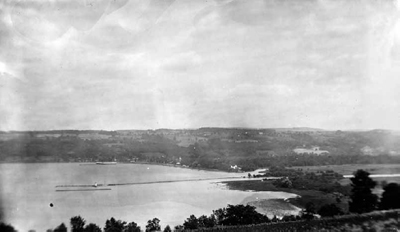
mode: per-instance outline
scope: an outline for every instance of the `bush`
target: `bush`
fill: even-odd
[[[343,215],[344,213],[337,205],[333,204],[325,204],[327,205],[323,205],[318,211],[318,214],[323,217],[331,217],[339,215]]]

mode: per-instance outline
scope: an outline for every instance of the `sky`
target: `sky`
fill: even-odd
[[[0,0],[0,130],[101,129],[105,130],[175,128],[222,127],[274,128],[279,127],[310,127],[335,130],[368,129],[400,129],[400,0],[373,0],[369,1],[351,0],[206,0],[158,0],[151,1],[129,0],[76,1],[62,0]]]

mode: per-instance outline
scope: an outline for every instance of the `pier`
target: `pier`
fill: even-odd
[[[96,184],[87,185],[89,184],[73,185],[57,185],[54,187],[59,188],[94,188],[92,189],[87,189],[88,191],[93,190],[112,190],[110,189],[98,188],[96,187],[117,186],[123,186],[136,185],[155,184],[174,183],[179,182],[183,182],[204,181],[215,180],[236,179],[243,179],[243,177],[225,177],[221,178],[201,178],[197,179],[177,180],[158,181],[138,182],[118,183],[103,184],[99,184],[95,185]],[[73,189],[69,190],[65,190],[55,190],[58,191],[74,191]],[[75,190],[78,191],[87,191],[86,190],[79,190]]]
[[[61,192],[76,191],[100,191],[109,190],[113,190],[110,188],[95,188],[93,189],[56,189],[57,192]]]

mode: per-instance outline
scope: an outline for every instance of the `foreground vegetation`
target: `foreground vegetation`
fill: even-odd
[[[145,231],[162,231],[167,232],[174,231],[178,232],[183,231],[224,231],[228,232],[245,231],[253,232],[264,231],[278,232],[285,231],[379,231],[397,231],[400,227],[400,210],[389,210],[387,211],[375,211],[370,213],[360,214],[354,214],[332,217],[327,217],[319,219],[309,219],[302,217],[286,217],[282,219],[273,218],[272,220],[267,219],[266,221],[258,217],[255,219],[248,217],[239,220],[232,215],[229,219],[232,223],[226,222],[226,224],[206,224],[210,222],[203,218],[194,219],[193,215],[185,221],[183,226],[176,226],[173,230],[169,225],[162,229],[157,218],[148,221]],[[70,223],[70,232],[138,232],[142,231],[135,222],[128,223],[112,218],[107,221],[103,230],[98,226],[92,223],[86,225],[85,220],[79,216],[71,218]],[[5,232],[17,232],[12,226],[0,223],[0,231]],[[63,223],[53,230],[50,229],[46,232],[67,232],[68,230],[65,224]],[[254,216],[254,210],[247,206],[237,205],[239,206],[227,206],[238,209],[248,208],[247,213]],[[217,223],[217,218],[213,222]],[[245,214],[235,215],[240,216]]]
[[[264,223],[255,225],[235,226],[227,226],[211,228],[203,228],[194,231],[204,231],[211,232],[215,231],[222,232],[262,232],[266,231],[273,232],[286,232],[309,231],[317,232],[322,231],[393,231],[397,231],[400,227],[400,210],[392,210],[390,211],[376,211],[371,213],[361,214],[355,214],[312,220],[282,221],[271,223]]]

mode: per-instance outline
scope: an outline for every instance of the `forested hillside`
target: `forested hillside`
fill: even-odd
[[[95,131],[79,131],[75,130],[57,131],[11,132],[0,132],[0,162],[87,162],[116,160],[120,162],[150,162],[183,165],[191,167],[237,171],[246,171],[268,166],[294,166],[340,164],[365,163],[400,163],[400,137],[398,133],[384,130],[360,131],[327,131],[309,128],[279,129],[214,128],[202,128],[194,130],[170,130],[166,129],[154,130]]]

